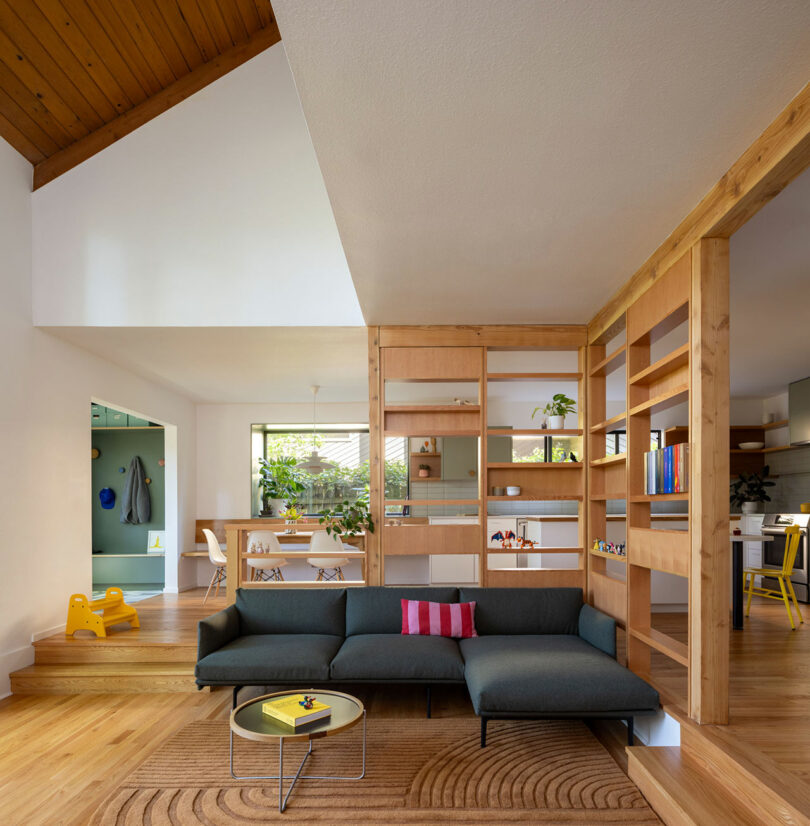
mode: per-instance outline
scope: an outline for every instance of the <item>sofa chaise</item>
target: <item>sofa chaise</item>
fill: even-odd
[[[659,696],[651,686],[616,661],[615,621],[583,602],[581,588],[364,587],[343,589],[238,589],[235,604],[199,622],[196,680],[198,686],[233,686],[235,706],[239,688],[249,685],[295,685],[308,687],[330,683],[407,683],[427,686],[430,717],[430,685],[467,684],[474,710],[481,720],[481,745],[485,745],[489,719],[554,718],[621,718],[628,722],[628,740],[632,743],[633,717],[658,711]],[[475,625],[478,636],[459,640],[442,636],[402,635],[402,599],[442,602],[475,602]]]

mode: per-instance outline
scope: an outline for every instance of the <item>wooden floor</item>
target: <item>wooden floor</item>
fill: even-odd
[[[229,690],[188,693],[92,694],[41,696],[13,696],[0,702],[0,795],[3,824],[83,824],[101,800],[166,737],[193,719],[227,719],[231,698]],[[807,624],[791,632],[781,605],[756,604],[743,632],[732,632],[731,725],[723,730],[751,749],[765,753],[787,771],[810,783],[810,605]],[[193,662],[198,620],[225,605],[223,596],[202,606],[202,590],[176,596],[164,595],[138,604],[142,628],[112,632],[107,641],[60,635],[41,641],[42,655],[53,662],[76,662],[100,647],[110,663],[138,651],[140,657]],[[423,717],[424,693],[415,687],[353,687],[373,716]],[[472,715],[465,688],[445,687],[434,692],[433,709],[435,717]],[[685,634],[685,615],[656,615],[656,625],[674,636]],[[614,730],[597,732],[613,753],[621,755],[621,743]],[[657,662],[659,674],[675,683],[679,677],[677,670]]]

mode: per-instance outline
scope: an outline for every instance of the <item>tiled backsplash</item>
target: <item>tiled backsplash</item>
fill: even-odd
[[[776,485],[768,491],[772,501],[764,504],[764,512],[770,513],[779,512],[799,512],[801,503],[810,502],[810,447],[800,447],[796,449],[767,454],[767,459],[771,475],[779,477],[773,480]]]

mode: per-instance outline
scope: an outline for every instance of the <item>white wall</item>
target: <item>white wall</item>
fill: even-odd
[[[176,426],[180,461],[174,470],[167,461],[167,487],[172,479],[180,511],[174,544],[180,548],[193,541],[195,434],[194,406],[190,401],[31,326],[31,166],[0,140],[0,353],[0,385],[4,389],[0,413],[0,504],[2,584],[0,591],[0,697],[8,692],[8,672],[33,661],[32,636],[64,627],[68,597],[75,592],[87,593],[92,586],[91,535],[91,477],[89,405],[92,397]]]
[[[249,518],[251,514],[251,425],[263,423],[284,424],[312,423],[312,404],[199,404],[197,408],[197,469],[196,502],[197,518]],[[368,423],[368,403],[366,399],[352,403],[318,403],[317,420],[322,423]],[[196,576],[198,584],[207,584],[212,572],[208,561],[197,562],[196,574],[192,574],[193,565],[188,565],[188,576]]]
[[[34,322],[39,326],[217,326],[364,325],[363,319],[283,47],[279,43],[34,193],[33,198]]]

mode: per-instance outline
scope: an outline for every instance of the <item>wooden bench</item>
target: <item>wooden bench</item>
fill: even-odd
[[[106,628],[110,626],[128,621],[133,628],[140,628],[138,615],[135,608],[125,603],[122,590],[118,587],[111,587],[106,590],[105,597],[89,601],[85,594],[74,594],[70,597],[67,616],[66,635],[72,635],[78,630],[89,630],[94,632],[97,637],[107,637]],[[94,613],[101,610],[102,614]]]

